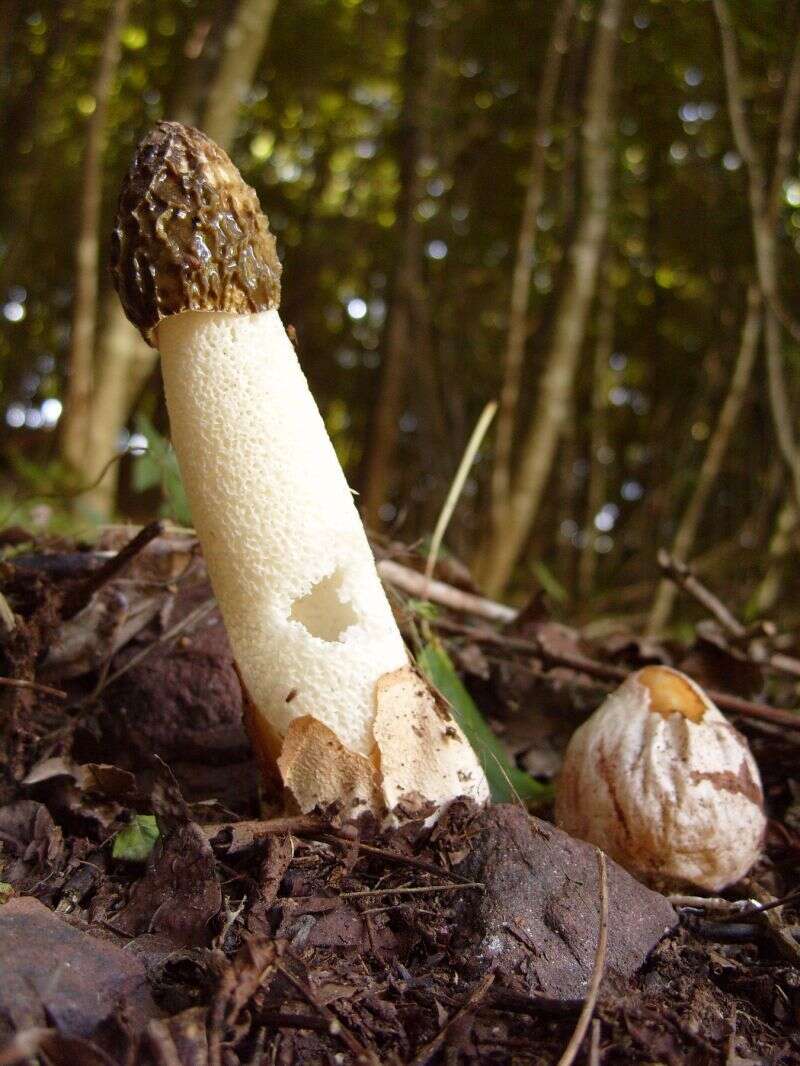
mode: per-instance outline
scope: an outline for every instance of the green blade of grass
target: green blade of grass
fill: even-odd
[[[431,641],[423,647],[417,658],[418,666],[429,681],[450,704],[454,717],[477,754],[488,780],[493,802],[512,802],[519,799],[528,806],[535,806],[552,798],[552,786],[538,782],[528,774],[512,765],[500,742],[491,730],[474,701],[460,679],[446,651],[437,641]]]

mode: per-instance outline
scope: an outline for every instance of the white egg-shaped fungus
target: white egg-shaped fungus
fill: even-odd
[[[596,845],[640,879],[659,888],[694,887],[716,892],[742,878],[760,857],[766,824],[760,774],[745,739],[736,731],[698,685],[680,671],[660,666],[649,666],[631,675],[574,734],[568,746],[556,794],[556,822],[562,829]]]

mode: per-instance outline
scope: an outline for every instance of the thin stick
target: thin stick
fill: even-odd
[[[443,538],[462,491],[476,454],[487,432],[497,410],[497,401],[490,401],[484,408],[468,442],[435,527],[432,538],[425,571],[426,578],[430,580],[434,570]]]
[[[463,885],[469,883],[466,879],[433,863],[397,852],[358,841],[357,846],[359,850],[397,864],[412,867],[440,877],[449,882],[456,881]],[[340,846],[351,845],[353,841],[344,839],[331,834],[322,833],[318,834],[311,834],[314,838],[327,843],[336,844]]]
[[[122,667],[108,677],[102,689],[92,694],[91,699],[96,699],[103,690],[148,656],[156,646],[170,641],[201,620],[216,606],[215,598],[210,598],[188,614],[178,623],[162,635],[160,639],[151,643],[125,663]]]
[[[363,890],[340,893],[340,899],[375,897],[388,895],[419,894],[427,894],[474,888],[485,890],[485,884],[477,882],[456,882],[444,885],[440,885],[390,888],[370,890]]]
[[[588,1058],[588,1066],[600,1066],[600,1046],[601,1024],[600,1020],[596,1018],[592,1022],[592,1028],[589,1055]]]
[[[696,578],[689,566],[672,555],[664,549],[660,549],[657,555],[657,562],[664,575],[689,594],[714,617],[728,634],[736,639],[740,639],[746,635],[746,628],[718,598]]]
[[[23,679],[19,679],[0,677],[0,686],[10,687],[35,691],[61,699],[67,699],[67,693],[61,690],[36,682]]]
[[[16,618],[5,596],[0,592],[0,622],[8,633],[13,632],[16,626]]]
[[[137,534],[96,571],[92,573],[75,587],[68,596],[62,614],[65,619],[72,617],[88,603],[92,595],[108,582],[124,570],[136,556],[153,540],[163,534],[167,524],[161,520],[156,520],[141,528]]]
[[[301,835],[305,833],[313,833],[325,828],[327,823],[322,819],[312,815],[301,814],[274,818],[267,820],[250,820],[239,822],[209,824],[201,827],[203,833],[213,846],[223,847],[222,842],[217,839],[227,830],[231,835],[230,843],[224,845],[227,855],[238,855],[254,848],[262,841],[273,835],[282,834],[290,834]]]
[[[390,559],[383,559],[377,565],[379,574],[383,580],[411,596],[422,598],[460,612],[482,617],[489,621],[505,624],[515,621],[518,613],[514,608],[468,592],[438,580],[430,578],[419,572]]]
[[[743,642],[752,634],[729,610],[694,574],[688,566],[662,550],[658,554],[658,563],[665,575],[699,603],[715,617],[723,629],[737,642]],[[763,657],[757,657],[751,652],[747,657],[757,665],[796,677],[800,676],[800,661],[782,653],[767,652]]]
[[[320,1014],[326,1021],[328,1030],[331,1035],[339,1038],[356,1058],[357,1062],[367,1064],[371,1066],[380,1066],[379,1061],[373,1051],[365,1047],[334,1013],[316,997],[309,985],[278,961],[276,965],[277,970],[285,976]]]
[[[433,1039],[423,1046],[414,1058],[410,1062],[409,1066],[426,1066],[440,1048],[453,1028],[467,1015],[475,1012],[493,984],[495,975],[490,972],[480,980],[470,993],[462,1005],[452,1016]]]
[[[600,849],[596,849],[599,872],[600,900],[600,921],[596,954],[593,972],[587,996],[577,1022],[575,1029],[565,1050],[558,1062],[558,1066],[571,1066],[576,1056],[588,1028],[597,1000],[605,966],[608,925],[608,892],[607,869],[605,855]]]
[[[552,652],[533,641],[508,637],[490,630],[472,627],[445,618],[432,620],[433,626],[447,631],[459,633],[478,643],[485,643],[507,648],[536,657],[555,665],[566,666],[602,680],[623,681],[634,671],[601,663],[583,656]],[[751,701],[729,694],[709,689],[707,693],[710,699],[721,708],[746,717],[768,721],[788,728],[800,730],[800,715],[790,711]]]

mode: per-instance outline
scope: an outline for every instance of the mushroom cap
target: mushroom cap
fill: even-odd
[[[274,309],[279,306],[281,266],[273,237],[255,191],[245,183],[229,156],[199,130],[174,122],[162,121],[141,141],[122,186],[111,248],[111,275],[127,317],[139,329],[147,343],[155,347],[155,331],[162,318],[186,311],[219,311],[247,314]]]

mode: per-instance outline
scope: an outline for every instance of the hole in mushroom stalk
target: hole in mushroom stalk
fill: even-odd
[[[706,708],[702,699],[686,680],[674,671],[658,666],[651,666],[640,670],[636,678],[648,691],[650,699],[650,710],[666,718],[675,713],[681,714],[690,721],[697,723],[702,722]]]
[[[341,642],[348,627],[358,624],[359,618],[351,603],[343,602],[340,597],[344,576],[338,567],[333,573],[323,578],[314,585],[308,593],[293,602],[289,618],[300,623],[310,635],[329,642]]]

